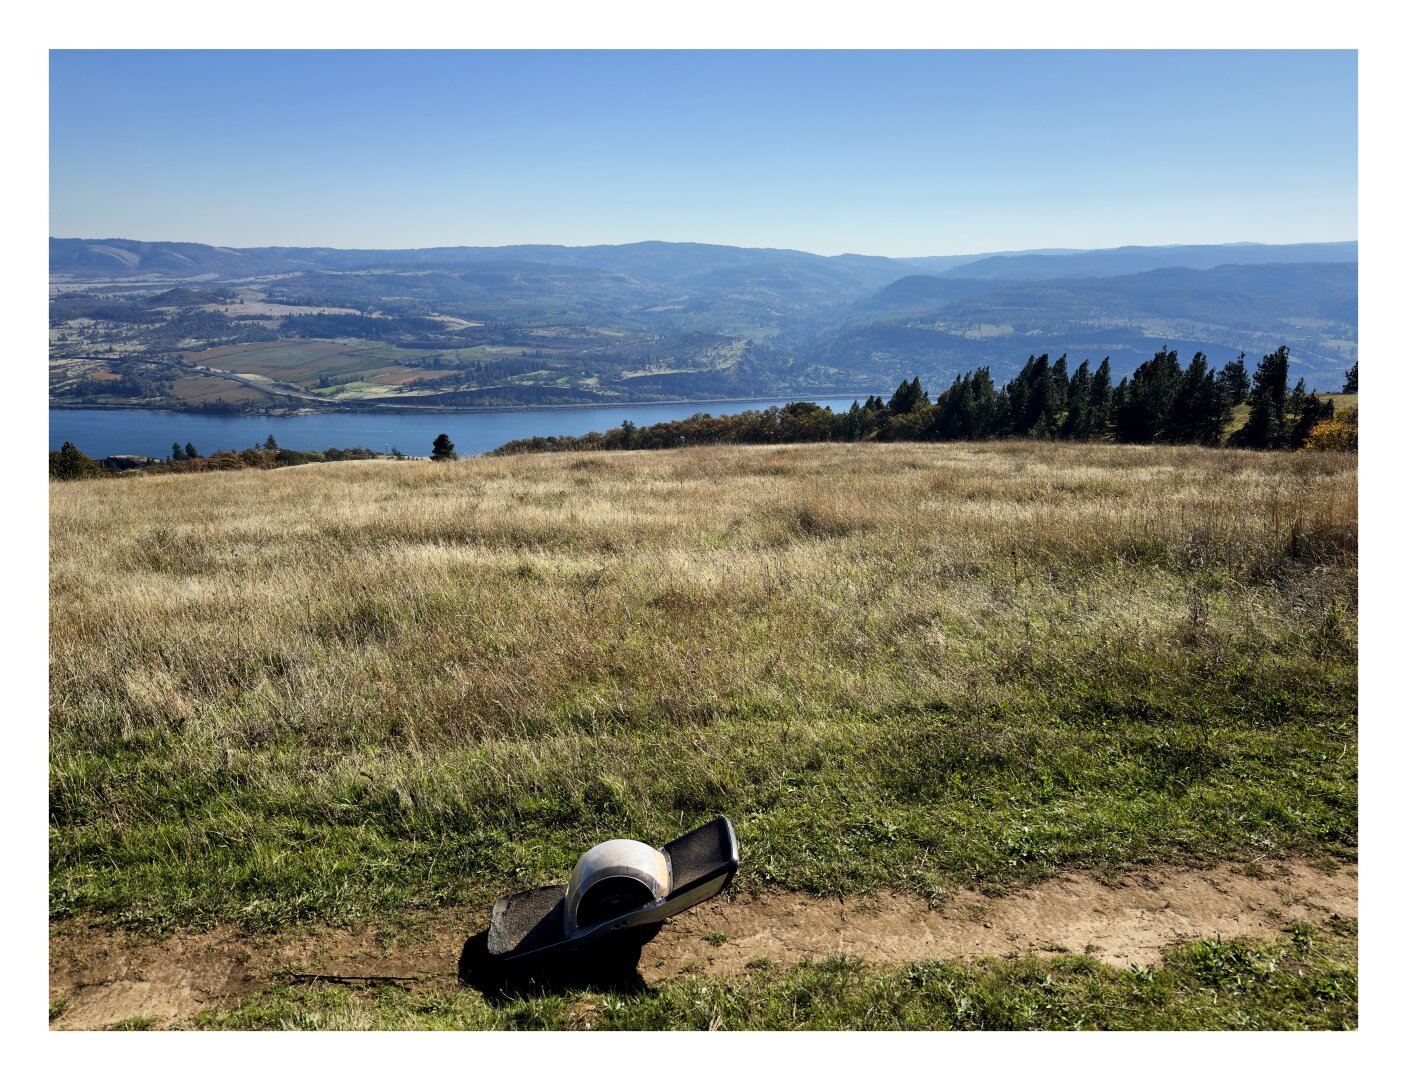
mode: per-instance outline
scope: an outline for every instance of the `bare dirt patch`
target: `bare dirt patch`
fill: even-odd
[[[780,892],[712,901],[671,921],[641,954],[640,972],[648,984],[689,972],[726,977],[763,958],[783,965],[840,953],[878,964],[1028,953],[1085,953],[1114,966],[1154,964],[1168,945],[1200,937],[1264,937],[1284,929],[1288,921],[1357,916],[1357,866],[1328,870],[1302,863],[1280,863],[1251,876],[1237,869],[1165,869],[1140,873],[1111,886],[1080,873],[992,899],[970,891],[953,894],[939,910],[912,896],[883,894],[840,900]],[[50,1002],[66,1002],[52,1026],[69,1029],[102,1028],[137,1016],[161,1026],[182,1026],[204,1009],[229,1008],[248,994],[294,973],[352,978],[410,978],[452,982],[465,937],[483,928],[484,913],[437,912],[391,934],[371,928],[355,932],[329,929],[270,937],[249,936],[232,927],[154,939],[72,926],[54,928],[50,945]]]
[[[1276,933],[1292,920],[1321,921],[1331,915],[1357,917],[1357,870],[1351,866],[1328,873],[1303,864],[1283,864],[1259,878],[1228,869],[1151,871],[1110,887],[1084,875],[1065,876],[994,900],[971,891],[956,894],[939,910],[914,897],[882,894],[844,901],[778,893],[737,901],[713,901],[668,924],[642,954],[641,971],[648,982],[689,971],[712,975],[734,974],[759,958],[788,963],[840,953],[884,965],[928,959],[962,959],[1025,953],[1086,953],[1112,966],[1147,965],[1160,961],[1163,949],[1184,940],[1208,937],[1260,937]]]
[[[255,388],[242,385],[225,378],[201,376],[178,378],[172,385],[172,394],[183,401],[194,403],[211,401],[221,398],[229,402],[258,401],[270,401],[270,396]]]
[[[253,943],[230,926],[206,933],[173,936],[160,942],[92,932],[50,936],[50,1003],[65,1001],[64,1010],[51,1026],[72,1029],[104,1028],[123,1020],[144,1016],[164,1027],[188,1019],[204,1009],[229,1007],[263,983],[251,968]]]

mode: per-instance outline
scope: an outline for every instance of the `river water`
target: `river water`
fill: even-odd
[[[736,403],[647,404],[613,407],[500,410],[448,413],[326,413],[300,416],[220,415],[163,411],[83,409],[49,409],[49,446],[53,451],[69,440],[90,457],[100,458],[121,453],[168,457],[172,443],[192,443],[201,454],[262,444],[271,433],[280,447],[297,450],[362,447],[383,453],[395,448],[408,455],[427,456],[437,434],[447,433],[460,455],[487,452],[513,439],[542,435],[578,435],[617,427],[627,419],[640,426],[685,418],[700,412],[724,415],[786,403],[780,400]],[[836,411],[848,409],[855,396],[814,399]]]

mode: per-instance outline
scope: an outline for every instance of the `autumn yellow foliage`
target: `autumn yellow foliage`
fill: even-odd
[[[1327,420],[1319,422],[1310,432],[1303,449],[1311,451],[1330,452],[1358,452],[1358,412],[1355,407]]]

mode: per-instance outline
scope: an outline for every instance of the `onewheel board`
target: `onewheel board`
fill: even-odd
[[[498,962],[541,961],[606,941],[614,933],[656,927],[670,917],[720,893],[730,883],[740,863],[733,825],[721,816],[658,849],[630,840],[608,840],[582,855],[567,885],[551,885],[505,896],[494,905],[487,940],[488,955]]]

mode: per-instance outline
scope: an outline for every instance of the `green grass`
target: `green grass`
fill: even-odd
[[[149,1017],[138,1015],[120,1021],[109,1026],[108,1030],[119,1031],[145,1031],[155,1029],[158,1025],[156,1021]]]
[[[684,975],[639,993],[576,991],[490,1002],[476,992],[445,983],[395,984],[366,989],[327,984],[278,986],[248,999],[231,1011],[201,1013],[196,1025],[206,1029],[698,1029],[1147,1030],[1152,1029],[1339,1030],[1357,1027],[1357,923],[1335,919],[1326,928],[1297,923],[1276,939],[1265,941],[1202,940],[1167,951],[1163,966],[1115,969],[1083,956],[916,963],[900,967],[873,967],[841,956],[786,968],[757,963],[741,978],[723,980]]]
[[[995,891],[1081,867],[1105,874],[1141,865],[1356,853],[1356,481],[1352,457],[1186,449],[1016,445],[755,448],[320,466],[268,474],[190,475],[57,485],[51,491],[50,915],[160,930],[234,920],[252,928],[402,918],[410,908],[486,907],[502,891],[565,878],[582,849],[613,834],[661,842],[719,812],[734,818],[744,861],[737,888],[781,887],[834,895],[888,886],[935,899],[962,885]]]

